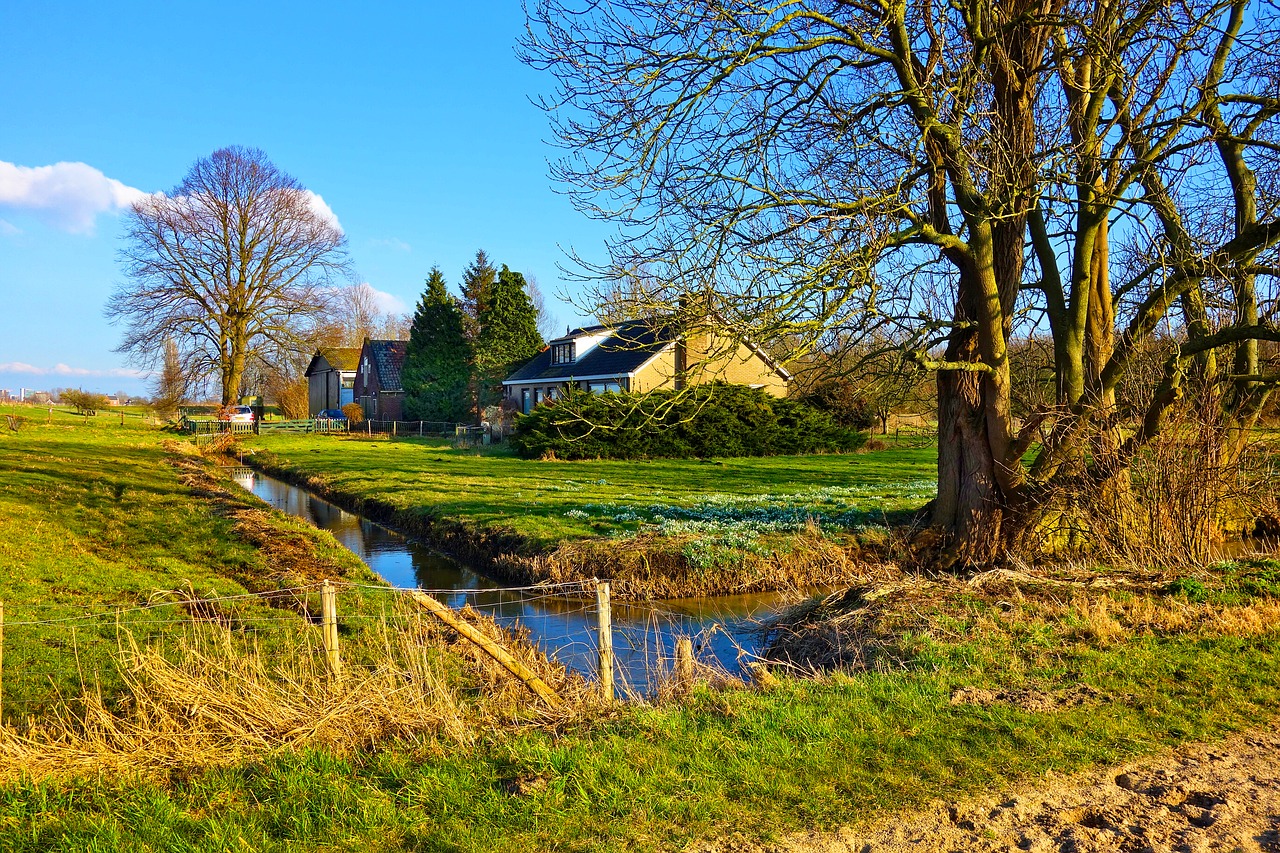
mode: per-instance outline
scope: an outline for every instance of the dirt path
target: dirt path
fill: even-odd
[[[731,850],[779,853],[896,853],[900,851],[1120,851],[1127,853],[1170,851],[1197,853],[1201,851],[1280,851],[1280,733],[1256,731],[1219,743],[1187,745],[1164,755],[1081,776],[1044,779],[1023,787],[950,805],[939,803],[921,812],[896,815],[869,827],[793,837],[777,845],[750,847],[725,841],[695,849],[709,853],[727,853]]]

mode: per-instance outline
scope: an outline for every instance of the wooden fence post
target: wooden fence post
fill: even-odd
[[[599,671],[601,698],[606,702],[612,702],[614,698],[614,660],[611,625],[610,582],[597,582],[598,643],[599,653]]]
[[[397,433],[397,428],[398,422],[394,420],[392,422],[392,437],[396,437]]]
[[[325,580],[321,592],[322,620],[322,641],[331,674],[336,680],[341,678],[341,664],[338,641],[336,597],[336,590],[329,580]]]
[[[675,652],[675,678],[677,685],[677,690],[682,694],[688,693],[693,688],[693,653],[692,642],[689,637],[678,637]]]

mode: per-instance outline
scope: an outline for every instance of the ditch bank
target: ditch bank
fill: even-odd
[[[868,581],[884,572],[865,558],[856,544],[831,541],[813,524],[794,533],[769,537],[765,547],[749,550],[701,543],[696,537],[642,533],[628,539],[598,538],[562,542],[550,549],[508,528],[478,525],[467,520],[436,515],[428,506],[401,507],[382,499],[342,489],[323,476],[286,463],[267,451],[244,456],[244,463],[262,473],[308,491],[337,506],[392,529],[500,581],[517,585],[573,582],[595,579],[611,581],[613,597],[628,600],[652,600],[810,590]]]

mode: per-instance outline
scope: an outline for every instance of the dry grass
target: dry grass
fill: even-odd
[[[540,707],[523,686],[479,650],[403,601],[379,626],[357,664],[345,666],[342,680],[331,677],[316,632],[302,631],[288,648],[267,652],[224,625],[194,619],[179,643],[169,649],[139,646],[131,636],[123,636],[117,660],[125,690],[109,699],[92,686],[49,718],[29,722],[25,729],[0,728],[0,778],[121,774],[164,775],[175,768],[225,766],[287,750],[322,748],[334,754],[348,754],[390,740],[430,745],[467,744],[496,727],[559,725],[590,707],[587,685],[525,644],[516,642],[492,621],[468,612],[463,614],[535,670],[568,700],[555,714]]]
[[[742,594],[771,591],[801,591],[847,584],[877,576],[878,568],[863,561],[855,547],[829,539],[814,525],[809,525],[764,554],[742,549],[727,549],[702,565],[690,559],[686,549],[695,537],[643,534],[630,539],[593,539],[565,542],[548,555],[527,558],[527,576],[552,583],[569,582],[591,577],[610,581],[617,599],[662,599]]]
[[[1236,603],[1199,602],[1167,592],[1170,577],[1165,573],[1130,571],[1102,577],[1095,572],[1063,566],[1039,570],[993,570],[965,579],[947,576],[932,578],[902,574],[886,583],[857,586],[797,605],[767,627],[771,662],[811,671],[839,669],[896,669],[904,666],[928,643],[1016,642],[1016,638],[1048,636],[1101,648],[1116,646],[1135,636],[1260,636],[1280,629],[1280,600],[1267,595]]]

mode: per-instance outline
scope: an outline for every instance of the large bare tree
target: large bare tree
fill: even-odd
[[[224,405],[234,402],[241,392],[247,366],[307,347],[312,333],[328,312],[336,284],[350,275],[343,233],[327,211],[317,209],[317,200],[301,183],[275,166],[261,150],[232,146],[195,162],[181,183],[168,194],[156,194],[136,202],[127,217],[125,245],[120,254],[126,280],[118,286],[106,305],[107,317],[127,327],[119,349],[145,365],[157,362],[167,339],[177,343],[185,376],[216,376]]]
[[[1277,214],[1277,17],[1270,0],[791,0],[665,3],[660,0],[540,0],[521,49],[527,61],[554,74],[560,87],[545,103],[567,156],[552,168],[582,210],[621,224],[605,263],[580,265],[597,301],[643,269],[647,295],[670,306],[711,303],[756,340],[798,352],[870,334],[902,343],[906,362],[937,375],[939,434],[938,492],[928,519],[941,534],[943,565],[987,564],[1041,523],[1044,507],[1067,487],[1103,488],[1160,429],[1193,367],[1207,383],[1229,386],[1223,416],[1248,424],[1278,376],[1258,364],[1256,340],[1275,338]],[[1052,336],[1056,398],[1025,419],[1014,419],[1011,360],[1028,349],[1011,346],[1019,328]],[[1160,380],[1136,413],[1118,411],[1115,393],[1137,353],[1159,329],[1179,340]],[[1225,373],[1210,358],[1223,348],[1233,353]]]

